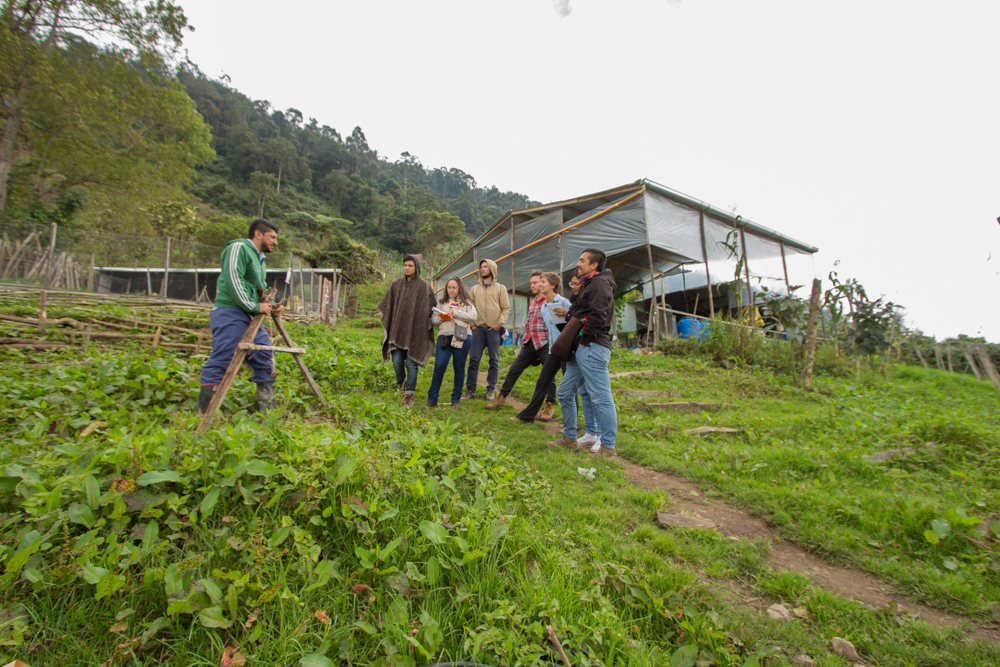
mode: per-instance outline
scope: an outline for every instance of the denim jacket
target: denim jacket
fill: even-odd
[[[565,319],[557,316],[552,312],[552,307],[557,307],[569,309],[571,305],[569,300],[558,294],[551,301],[546,303],[542,308],[542,316],[549,333],[549,349],[553,345],[560,333],[556,325],[565,322]]]

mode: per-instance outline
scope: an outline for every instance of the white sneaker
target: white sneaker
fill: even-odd
[[[602,447],[600,437],[598,436],[595,444],[591,447],[590,452],[592,454],[596,454],[600,453]]]
[[[585,435],[577,439],[578,443],[583,446],[587,446],[591,445],[595,442],[599,442],[599,436],[589,433],[585,433]]]

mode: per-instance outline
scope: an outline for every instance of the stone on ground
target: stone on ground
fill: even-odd
[[[861,659],[854,645],[848,641],[838,637],[834,637],[831,641],[833,651],[845,659],[852,662],[859,662]]]
[[[809,656],[804,654],[799,655],[795,656],[790,660],[790,664],[802,667],[814,667],[817,663],[813,658]]]
[[[787,608],[780,604],[773,604],[766,610],[769,617],[775,620],[785,621],[789,621],[793,620],[792,613]]]

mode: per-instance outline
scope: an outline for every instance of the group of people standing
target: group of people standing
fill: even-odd
[[[403,262],[404,276],[391,284],[379,306],[386,334],[382,346],[383,360],[391,361],[406,407],[414,404],[418,372],[434,354],[434,371],[427,397],[427,407],[436,407],[444,377],[450,364],[455,371],[450,403],[454,409],[475,398],[481,359],[487,352],[486,409],[502,409],[517,380],[528,366],[542,365],[530,403],[509,421],[520,423],[553,420],[556,401],[562,406],[563,432],[561,439],[546,444],[551,447],[569,447],[576,451],[589,445],[591,453],[616,458],[617,415],[608,370],[611,353],[610,329],[614,316],[613,298],[616,286],[603,251],[589,248],[582,253],[570,284],[574,296],[570,300],[560,295],[561,274],[534,270],[530,281],[532,297],[518,355],[509,368],[498,396],[495,391],[499,376],[499,353],[511,308],[505,286],[497,281],[497,264],[488,258],[480,261],[477,283],[468,291],[459,277],[450,277],[439,300],[429,283],[421,277],[420,256],[407,255]],[[261,218],[251,222],[246,239],[231,240],[221,257],[222,268],[211,318],[213,344],[211,356],[202,368],[197,410],[206,411],[254,315],[281,314],[282,306],[265,299],[266,255],[277,248],[278,229],[271,221]],[[259,411],[266,412],[275,394],[273,352],[259,348],[246,356],[254,371]],[[271,343],[263,325],[254,333],[254,344],[267,348]],[[578,395],[583,409],[586,432],[578,438]],[[561,368],[564,378],[556,391],[555,378]]]
[[[567,299],[559,294],[563,278],[556,272],[532,271],[530,285],[532,297],[518,355],[508,370],[498,396],[495,390],[499,376],[499,352],[511,309],[506,288],[497,281],[497,264],[489,259],[480,260],[477,283],[468,291],[460,277],[450,277],[439,300],[428,282],[420,278],[420,258],[411,254],[403,259],[404,276],[393,282],[379,306],[386,334],[382,347],[384,361],[391,361],[407,407],[414,405],[418,370],[434,355],[434,371],[426,402],[428,407],[437,407],[442,384],[449,365],[455,370],[450,404],[454,410],[475,397],[483,352],[488,354],[486,397],[488,411],[503,408],[519,377],[528,366],[542,366],[530,403],[509,421],[520,423],[553,420],[557,398],[563,413],[563,433],[561,439],[547,443],[548,447],[590,448],[591,453],[616,458],[617,415],[608,370],[611,353],[610,330],[614,315],[613,299],[616,286],[603,251],[589,248],[582,253],[570,284],[574,298]],[[575,320],[576,326],[570,328],[560,354],[551,352],[567,323]],[[578,394],[584,414],[586,432],[578,438]],[[555,378],[561,368],[564,376],[557,393]],[[438,327],[436,339],[431,326]]]

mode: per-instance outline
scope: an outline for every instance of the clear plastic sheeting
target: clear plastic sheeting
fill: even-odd
[[[644,206],[641,196],[595,219],[589,223],[563,233],[563,253],[565,266],[573,267],[586,248],[598,248],[604,251],[606,255],[611,256],[634,249],[638,246],[644,247],[647,243],[644,216]],[[567,226],[592,215],[598,211],[592,211],[567,222]],[[614,204],[612,203],[600,209],[605,210]]]
[[[649,230],[649,242],[682,257],[689,261],[704,261],[700,229],[700,217],[699,212],[671,201],[665,197],[648,191],[645,196],[646,206],[646,217]]]
[[[512,242],[509,224],[506,229],[500,229],[493,232],[477,247],[477,256],[480,260],[485,259],[491,259],[495,260],[511,253]]]
[[[515,248],[521,248],[540,239],[559,231],[562,226],[562,210],[560,209],[548,214],[528,221],[516,221],[514,225],[514,238]]]
[[[535,270],[559,272],[559,237],[554,237],[536,245],[526,249],[514,256],[514,262],[518,292],[527,293],[530,280],[530,273]]]
[[[808,301],[812,287],[812,280],[816,277],[811,254],[785,245],[785,259],[788,271],[788,278],[794,295]]]
[[[763,287],[772,292],[776,291],[782,294],[787,294],[787,289],[784,279],[784,271],[781,254],[781,244],[772,240],[747,233],[745,235],[747,264],[750,271],[751,285],[755,292],[761,292]]]

